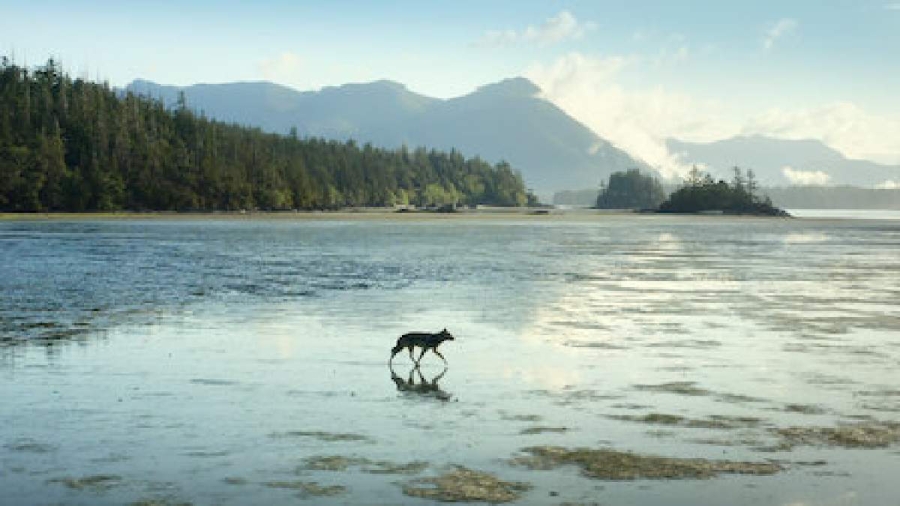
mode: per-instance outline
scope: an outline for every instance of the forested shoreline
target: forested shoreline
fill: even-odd
[[[520,175],[504,162],[493,165],[478,158],[466,158],[455,150],[448,153],[422,148],[386,150],[356,143],[270,134],[254,128],[216,122],[190,109],[183,99],[172,110],[153,98],[118,92],[109,86],[69,77],[53,59],[31,71],[4,58],[0,60],[0,212],[150,211],[155,210],[183,211],[319,209],[335,209],[348,206],[439,205],[452,203],[521,206],[534,201]]]

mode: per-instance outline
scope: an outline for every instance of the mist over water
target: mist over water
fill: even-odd
[[[890,436],[900,417],[896,372],[900,358],[900,221],[707,217],[567,215],[546,217],[316,220],[137,220],[0,223],[0,406],[0,488],[10,503],[118,504],[147,499],[206,504],[282,503],[329,489],[336,495],[314,495],[315,502],[417,504],[423,500],[404,495],[401,484],[460,465],[533,485],[521,503],[599,502],[617,504],[885,504],[897,497],[898,441]],[[584,476],[573,466],[537,471],[509,464],[525,448],[540,445],[612,449],[672,457],[779,463],[785,470],[771,476],[726,475],[704,480],[603,481]],[[403,352],[387,367],[389,352],[399,334],[445,328],[457,337],[440,348],[450,366],[427,354],[419,375]],[[886,430],[886,444],[870,448],[850,447],[803,430],[848,427]],[[337,456],[350,460],[335,471],[315,458]],[[300,481],[325,488],[298,490]],[[419,462],[400,473],[393,467]]]

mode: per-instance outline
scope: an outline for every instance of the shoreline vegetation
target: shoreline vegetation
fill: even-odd
[[[374,220],[397,221],[434,220],[493,220],[516,219],[589,221],[600,219],[660,219],[670,216],[715,219],[722,215],[718,213],[662,213],[625,209],[599,209],[585,208],[563,209],[540,209],[511,207],[473,210],[462,210],[455,212],[418,211],[398,212],[394,208],[347,208],[332,210],[264,211],[217,211],[213,212],[197,211],[126,211],[84,212],[48,212],[16,213],[0,212],[0,222],[29,221],[153,220],[299,220]],[[767,219],[767,216],[726,214],[731,218]]]
[[[789,213],[773,205],[770,197],[759,195],[759,187],[752,169],[745,173],[738,167],[733,167],[734,177],[730,184],[722,179],[717,181],[708,173],[703,173],[695,165],[684,181],[683,185],[667,196],[660,181],[653,175],[642,173],[638,168],[614,173],[610,176],[608,184],[602,184],[595,206],[596,209],[631,209],[636,211],[671,214],[717,214],[790,217]]]
[[[167,108],[160,100],[112,89],[107,85],[69,77],[54,60],[33,69],[17,66],[4,57],[0,59],[0,211],[15,212],[69,211],[151,211],[328,210],[348,207],[410,205],[420,206],[469,205],[524,206],[537,204],[537,198],[525,188],[521,174],[504,161],[493,165],[478,157],[467,158],[455,150],[443,152],[422,147],[390,149],[315,138],[299,138],[294,128],[288,136],[266,133],[260,129],[214,121],[189,108],[183,94],[174,108]]]
[[[657,213],[704,214],[708,213],[784,217],[790,217],[790,214],[774,205],[769,197],[759,195],[759,187],[753,171],[749,170],[745,173],[738,167],[733,168],[734,176],[731,184],[723,180],[715,181],[709,173],[703,173],[695,165],[688,175],[683,186],[669,195],[668,199],[661,203],[656,211]]]

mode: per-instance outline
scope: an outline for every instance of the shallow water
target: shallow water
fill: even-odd
[[[606,504],[888,504],[900,495],[900,444],[868,449],[786,442],[777,429],[900,422],[900,252],[900,221],[582,215],[578,216],[335,220],[209,220],[4,222],[0,224],[0,478],[1,504],[119,504],[142,500],[216,504],[283,503],[309,499],[324,503],[415,504],[427,501],[403,495],[402,484],[461,465],[534,486],[519,503],[600,502]],[[536,471],[509,463],[523,448],[541,445],[621,450],[661,456],[780,463],[786,470],[772,476],[725,475],[705,480],[602,481],[583,476],[575,466]],[[400,333],[446,327],[458,338],[441,347],[450,368],[426,354],[420,379],[403,353],[387,368],[388,350]],[[340,455],[356,463],[337,470],[317,469],[307,458]],[[406,474],[370,463],[402,464],[427,462]],[[320,489],[292,486],[315,481]]]

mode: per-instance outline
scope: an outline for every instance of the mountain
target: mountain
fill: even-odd
[[[319,91],[301,92],[269,82],[247,82],[220,84],[201,84],[185,87],[166,86],[143,80],[136,80],[127,87],[128,91],[161,99],[169,106],[175,105],[182,91],[189,107],[218,120],[256,126],[268,131],[286,134],[294,126],[299,135],[348,140],[391,148],[407,145],[411,148],[422,146],[444,150],[454,149],[468,156],[478,156],[493,163],[505,160],[522,173],[526,183],[538,193],[548,194],[561,189],[595,187],[612,172],[632,167],[648,169],[646,165],[618,149],[547,101],[539,97],[540,89],[527,79],[514,78],[481,87],[471,94],[451,99],[437,99],[412,92],[402,84],[386,80],[324,88]]]
[[[670,153],[680,156],[681,160],[687,163],[705,164],[718,177],[731,179],[731,167],[738,166],[747,169],[753,169],[760,183],[767,186],[782,186],[794,184],[809,183],[840,185],[873,186],[890,180],[900,182],[900,166],[889,166],[863,160],[848,159],[837,151],[816,140],[788,140],[759,136],[741,136],[710,143],[692,143],[669,139],[667,145]]]

